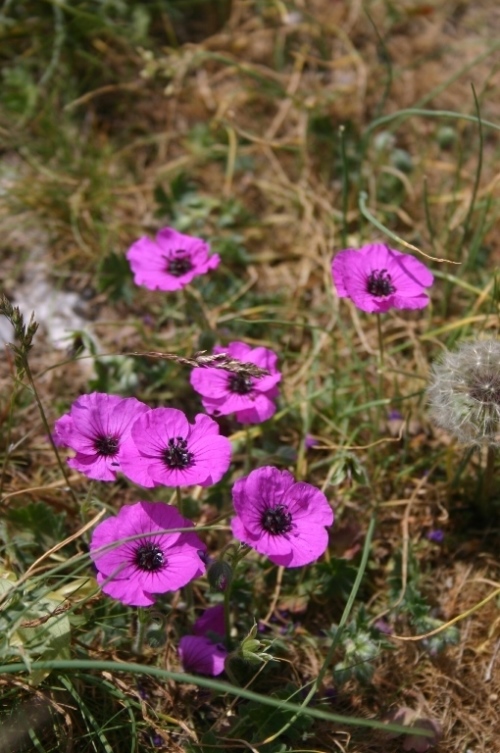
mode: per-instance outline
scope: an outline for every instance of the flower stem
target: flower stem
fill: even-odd
[[[214,327],[204,306],[203,300],[199,292],[194,288],[189,285],[182,289],[185,306],[185,311],[196,320],[201,331],[214,332]]]
[[[381,372],[384,367],[384,345],[382,328],[381,321],[381,315],[377,314],[376,318],[377,324],[378,339],[379,349],[379,368]]]
[[[383,386],[384,378],[383,380],[384,364],[384,344],[381,320],[381,315],[377,313],[376,317],[379,349],[378,360],[378,367],[377,371],[378,377],[378,396],[380,402],[383,398]],[[381,403],[377,410],[378,423],[382,425],[383,419],[383,407]]]
[[[192,613],[194,609],[194,598],[192,585],[191,581],[183,587],[183,592],[185,599],[188,613]],[[176,488],[176,493],[177,505],[179,513],[184,517],[184,503],[181,491],[181,489],[178,485]]]
[[[137,612],[137,616],[136,633],[132,649],[133,652],[138,655],[142,655],[146,626],[148,618],[146,609],[138,608]]]
[[[176,488],[176,492],[177,506],[180,514],[183,515],[184,512],[183,507],[183,500],[180,487],[178,485]]]
[[[229,582],[224,592],[224,618],[225,638],[225,642],[227,650],[230,651],[231,649],[231,624],[230,605],[231,587],[233,585]]]
[[[76,503],[79,502],[78,498],[70,483],[68,471],[62,460],[57,447],[54,441],[50,427],[41,401],[39,396],[27,357],[24,355],[23,362],[23,366],[37,404],[43,425],[50,443],[55,454],[58,465],[64,477],[66,484],[71,495]]]
[[[231,625],[230,602],[232,587],[239,562],[242,561],[251,550],[249,546],[242,543],[234,553],[230,563],[232,572],[231,576],[224,592],[224,614],[225,640],[226,648],[231,652]],[[231,547],[236,542],[230,542]],[[230,548],[228,544],[226,548]]]
[[[250,429],[248,423],[245,426],[245,442],[246,452],[244,466],[244,473],[247,474],[251,471],[252,446],[252,439]]]

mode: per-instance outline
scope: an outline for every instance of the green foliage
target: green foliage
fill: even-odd
[[[51,507],[42,502],[28,502],[22,506],[10,508],[6,515],[7,528],[5,545],[10,559],[20,566],[25,567],[30,566],[38,556],[53,545],[53,542],[63,540],[67,534],[67,528],[64,514],[55,512]]]
[[[273,710],[270,714],[269,709],[265,710],[260,704],[253,702],[247,702],[240,707],[239,718],[236,723],[237,734],[250,743],[260,743],[259,750],[263,753],[280,753],[293,750],[293,746],[306,743],[313,721],[305,715],[300,715],[297,719],[287,710]],[[296,696],[300,689],[289,683],[281,689],[272,693],[271,697],[277,700],[287,700]],[[291,724],[284,734],[280,735],[279,740],[265,744],[260,742],[276,734],[285,726]]]
[[[316,567],[316,573],[317,585],[320,595],[328,599],[347,598],[352,589],[356,577],[357,567],[354,563],[342,558],[333,558],[328,562],[320,562]]]
[[[21,657],[28,667],[33,659],[45,660],[69,658],[71,633],[70,622],[64,608],[64,599],[56,592],[47,592],[43,590],[26,591],[22,596],[15,588],[16,580],[12,573],[0,568],[0,596],[4,602],[3,609],[0,613],[0,655],[3,662]],[[38,670],[31,673],[30,679],[33,684],[39,684],[49,672],[42,670]]]
[[[427,633],[443,626],[445,621],[436,618],[432,614],[432,608],[428,600],[421,592],[420,584],[422,577],[418,561],[413,552],[409,551],[409,556],[407,574],[407,580],[404,590],[403,598],[401,600],[402,576],[402,556],[400,552],[395,556],[389,581],[391,600],[397,604],[398,612],[408,615],[417,635]],[[445,650],[448,646],[456,644],[460,637],[460,632],[455,626],[445,628],[433,636],[422,640],[421,645],[433,656]]]
[[[355,680],[366,685],[372,679],[375,668],[374,660],[380,655],[381,651],[392,647],[379,630],[370,624],[369,617],[362,605],[357,611],[354,617],[343,629],[340,633],[340,649],[343,654],[343,659],[335,663],[333,669],[333,681],[339,687],[350,680]],[[335,625],[330,632],[333,639],[337,636],[338,629]]]
[[[111,252],[103,258],[98,267],[98,287],[99,291],[107,293],[111,301],[118,301],[122,300],[126,303],[131,303],[134,293],[131,281],[131,276],[129,264],[124,254],[119,254],[115,252]]]

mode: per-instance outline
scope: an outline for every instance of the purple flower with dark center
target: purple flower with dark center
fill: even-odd
[[[191,385],[201,395],[204,409],[209,413],[215,415],[227,415],[235,412],[235,419],[242,423],[260,423],[271,417],[277,411],[274,401],[278,395],[277,383],[282,379],[277,367],[277,355],[270,349],[263,347],[253,348],[245,343],[236,341],[229,343],[227,347],[214,347],[214,353],[224,353],[243,362],[251,363],[269,371],[269,376],[256,377],[214,368],[193,368],[191,375]]]
[[[336,255],[332,263],[333,280],[339,297],[349,297],[357,307],[364,311],[378,313],[385,312],[392,308],[403,309],[423,309],[430,301],[425,289],[433,284],[433,276],[426,266],[412,256],[392,249],[380,243],[366,245],[358,250],[352,249],[343,250]]]
[[[54,440],[56,444],[72,448],[76,453],[75,457],[68,459],[69,466],[83,473],[90,478],[105,481],[114,481],[119,470],[123,453],[130,440],[131,427],[136,419],[150,410],[148,406],[133,398],[124,398],[104,393],[96,392],[80,396],[73,404],[69,412],[56,421],[54,428]]]
[[[127,605],[138,606],[149,606],[155,603],[154,595],[176,590],[205,572],[205,566],[198,552],[206,550],[204,545],[195,533],[178,531],[174,529],[193,527],[192,522],[186,519],[173,507],[160,503],[140,501],[132,505],[123,506],[116,517],[109,518],[100,523],[94,531],[90,545],[90,554],[98,570],[97,582],[101,585],[103,592]]]
[[[146,487],[153,487],[159,485],[169,486],[210,485],[219,481],[229,467],[231,455],[230,441],[225,437],[219,435],[219,427],[214,420],[203,414],[196,415],[194,425],[190,424],[182,411],[170,408],[156,408],[139,417],[132,427],[131,440],[121,460],[123,473],[133,481]]]
[[[280,566],[295,567],[308,564],[319,558],[327,548],[328,538],[326,527],[334,522],[334,514],[325,496],[320,490],[305,482],[296,482],[289,472],[268,466],[257,469],[236,482],[232,489],[233,502],[237,515],[231,522],[232,530],[235,537],[255,549],[258,553],[267,555],[272,562]]]
[[[126,255],[134,275],[134,282],[151,290],[175,291],[184,287],[192,281],[194,277],[204,274],[218,266],[221,258],[217,254],[209,255],[209,245],[199,238],[190,236],[180,233],[173,228],[165,227],[158,232],[155,241],[146,236],[139,239],[129,248]]]

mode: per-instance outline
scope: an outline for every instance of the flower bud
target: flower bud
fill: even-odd
[[[221,592],[225,591],[227,587],[231,582],[233,575],[231,566],[226,561],[220,560],[212,563],[208,568],[207,573],[207,577],[211,587],[215,590]]]
[[[267,662],[273,658],[266,653],[267,641],[262,641],[257,639],[258,626],[255,622],[248,634],[243,640],[235,653],[248,664],[257,665],[263,662]]]

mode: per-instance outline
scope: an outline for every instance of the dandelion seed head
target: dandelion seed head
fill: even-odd
[[[428,394],[431,410],[431,416],[440,427],[448,431],[464,444],[500,446],[500,341],[493,340],[464,343],[455,351],[446,353],[440,362],[434,365]]]

